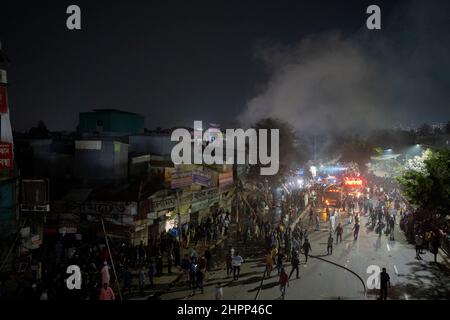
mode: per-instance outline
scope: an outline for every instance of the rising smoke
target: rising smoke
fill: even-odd
[[[257,55],[272,74],[262,93],[248,101],[246,110],[239,118],[244,126],[254,123],[263,118],[272,117],[286,121],[299,130],[314,133],[330,133],[354,130],[365,132],[399,123],[408,124],[417,120],[446,122],[450,115],[448,104],[450,100],[450,62],[449,37],[450,23],[448,14],[450,7],[449,2],[429,1],[413,1],[399,7],[383,20],[382,31],[370,31],[365,28],[351,36],[335,31],[302,39],[297,45],[286,47],[278,44],[258,50]]]

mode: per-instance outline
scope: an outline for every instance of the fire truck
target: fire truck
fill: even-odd
[[[322,202],[324,206],[336,207],[340,207],[341,206],[342,196],[342,188],[336,185],[332,185],[325,188],[322,199]]]

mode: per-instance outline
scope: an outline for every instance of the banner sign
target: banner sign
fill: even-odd
[[[136,203],[114,202],[69,202],[67,210],[69,213],[73,213],[77,214],[81,213],[90,214],[98,214],[121,215],[128,215],[133,216],[137,214],[137,207]]]
[[[12,144],[10,143],[4,142],[0,142],[0,170],[3,169],[12,169],[13,167],[13,151]]]
[[[193,183],[206,187],[210,187],[211,185],[211,176],[207,173],[203,171],[197,170],[193,170],[192,175],[192,183]]]
[[[8,113],[8,102],[7,89],[4,87],[0,86],[0,114],[4,114]]]
[[[173,189],[189,187],[192,183],[192,171],[176,171],[174,170],[171,175],[171,188]]]
[[[158,212],[161,211],[174,208],[177,206],[177,201],[176,197],[172,196],[168,197],[167,197],[160,199],[156,199],[152,200],[152,205],[151,207],[152,211]]]
[[[230,172],[222,173],[219,174],[219,186],[222,187],[232,184],[233,184],[233,173],[231,170]]]

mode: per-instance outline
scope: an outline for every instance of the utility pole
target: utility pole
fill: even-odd
[[[177,203],[177,207],[178,225],[178,239],[180,246],[181,244],[181,231],[182,233],[181,224],[181,215],[180,210],[181,212],[180,205],[180,194],[179,196],[180,191],[178,188],[176,192]]]
[[[121,300],[123,300],[121,293],[119,280],[118,279],[114,263],[109,244],[108,238],[105,227],[103,218],[101,215],[101,221],[107,247],[108,251],[111,261],[117,287],[120,299]]]

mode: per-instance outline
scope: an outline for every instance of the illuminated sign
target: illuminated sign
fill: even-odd
[[[361,179],[352,179],[346,178],[344,182],[344,185],[349,186],[362,186],[363,183]]]

